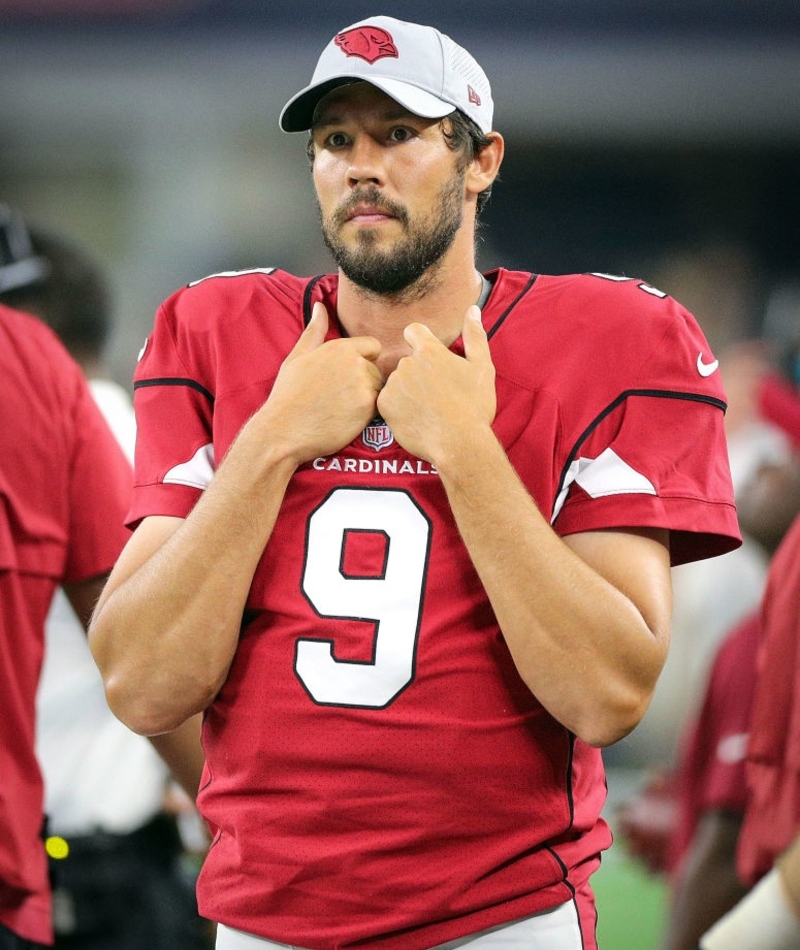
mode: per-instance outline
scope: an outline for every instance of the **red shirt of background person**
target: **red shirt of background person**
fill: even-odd
[[[750,725],[750,713],[754,688],[753,672],[760,638],[760,615],[756,611],[739,623],[723,642],[714,661],[702,707],[685,741],[685,752],[681,755],[677,782],[679,806],[678,826],[668,848],[668,868],[677,872],[682,857],[692,842],[700,817],[708,811],[719,809],[739,814],[744,812],[747,800],[745,759]]]
[[[56,587],[62,583],[84,621],[128,534],[122,522],[130,496],[131,474],[127,461],[96,406],[81,371],[51,331],[37,320],[0,305],[0,777],[0,924],[25,941],[52,943],[51,908],[46,858],[42,837],[42,780],[34,752],[35,697],[44,648],[44,623]]]
[[[744,882],[753,884],[772,868],[778,855],[788,847],[800,828],[800,697],[797,686],[800,674],[800,519],[798,517],[772,560],[762,607],[763,639],[759,654],[758,673],[753,708],[747,766],[749,801],[739,842],[737,868]]]

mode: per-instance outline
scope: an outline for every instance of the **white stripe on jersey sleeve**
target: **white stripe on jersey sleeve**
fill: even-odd
[[[166,484],[178,484],[205,490],[210,483],[215,471],[215,465],[213,444],[209,443],[201,447],[189,461],[176,465],[166,473],[162,481]]]
[[[214,278],[227,278],[259,273],[267,275],[271,274],[278,268],[272,267],[254,268],[250,269],[225,271],[212,274],[191,282],[187,286],[193,287],[207,280]]]
[[[631,493],[656,495],[657,491],[652,483],[644,476],[621,459],[611,448],[607,448],[595,459],[580,457],[571,464],[556,502],[551,520],[552,525],[565,503],[570,487],[573,482],[581,487],[590,497],[595,498],[615,494]]]

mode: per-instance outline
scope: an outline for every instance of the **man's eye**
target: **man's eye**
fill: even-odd
[[[347,138],[345,134],[341,132],[334,132],[328,138],[328,144],[335,148],[341,147],[345,145],[347,141]]]
[[[412,132],[408,128],[402,127],[397,127],[392,129],[389,136],[391,141],[398,142],[404,142],[411,138]]]

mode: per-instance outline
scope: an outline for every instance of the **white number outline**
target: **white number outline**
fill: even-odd
[[[316,615],[322,619],[345,619],[371,622],[375,628],[370,661],[336,660],[334,637],[299,637],[295,645],[294,673],[315,705],[384,709],[413,682],[416,673],[417,647],[424,601],[432,533],[432,522],[408,491],[398,489],[338,487],[332,490],[310,515],[306,527],[305,557],[300,590]],[[363,578],[344,575],[343,566],[346,534],[361,531],[384,534],[388,539],[382,576]],[[367,616],[337,608],[341,593],[355,592],[352,603],[366,592],[367,613],[380,613],[374,606],[381,593],[380,584],[402,587],[402,597],[396,599],[386,616]]]

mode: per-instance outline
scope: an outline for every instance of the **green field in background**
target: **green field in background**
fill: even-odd
[[[601,868],[592,876],[592,883],[596,897],[598,912],[598,950],[654,950],[661,934],[666,910],[667,894],[664,882],[648,875],[639,864],[628,856],[621,845],[615,844],[603,857]]]

